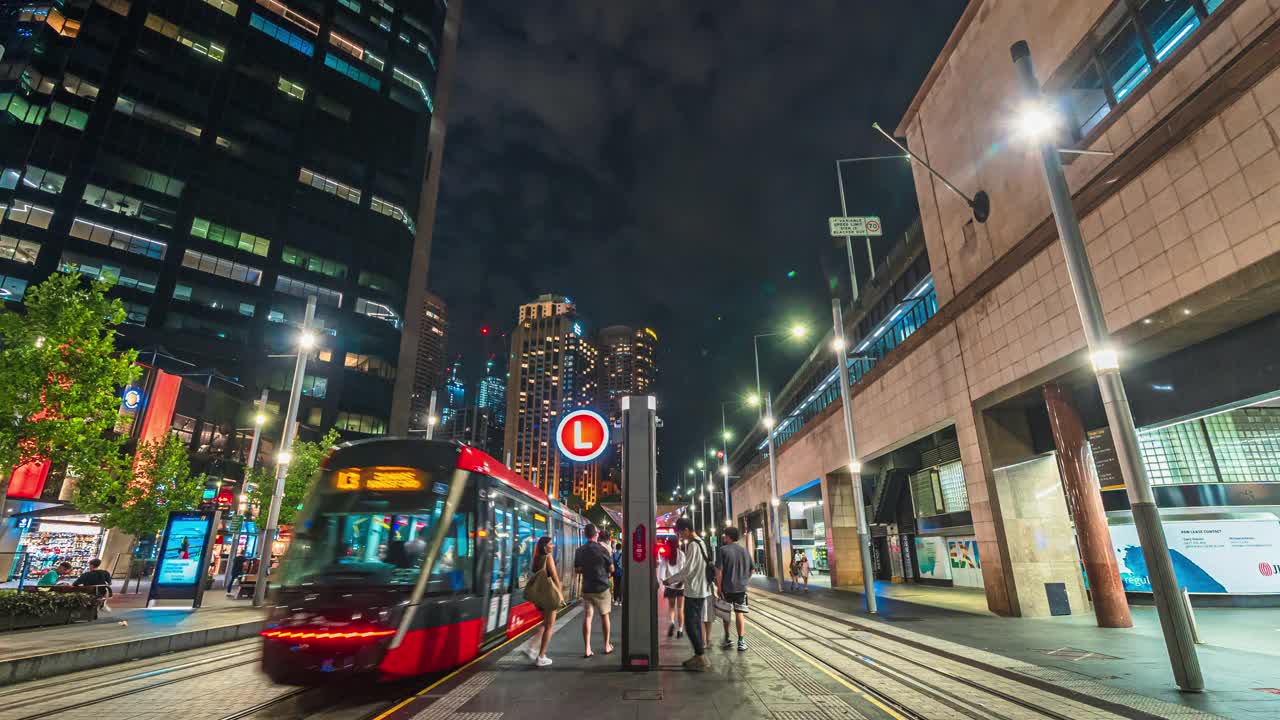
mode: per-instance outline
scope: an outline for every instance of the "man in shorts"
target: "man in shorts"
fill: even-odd
[[[612,599],[610,589],[610,579],[613,569],[611,553],[598,540],[598,530],[592,523],[584,528],[585,543],[575,552],[574,563],[575,569],[582,582],[581,590],[584,604],[583,627],[584,657],[592,657],[591,640],[593,614],[598,611],[601,616],[604,640],[604,651],[605,655],[612,654],[610,613],[612,608]]]
[[[715,564],[716,570],[716,585],[719,596],[732,606],[734,615],[737,635],[737,650],[741,652],[748,650],[744,638],[745,616],[748,612],[747,587],[752,571],[752,565],[749,553],[739,544],[740,532],[738,528],[733,526],[723,529],[721,536],[722,543],[717,551]],[[729,633],[729,622],[726,618],[722,623],[724,631],[724,638],[721,644],[721,649],[728,649],[734,646]]]

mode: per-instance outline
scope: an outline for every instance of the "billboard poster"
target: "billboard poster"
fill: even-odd
[[[1193,593],[1233,594],[1238,593],[1280,593],[1280,521],[1274,518],[1176,521],[1163,522],[1178,585]],[[1111,525],[1110,532],[1125,591],[1151,593],[1151,584],[1135,525]]]
[[[162,539],[153,581],[148,600],[171,599],[192,599],[198,608],[203,589],[204,570],[208,567],[215,515],[211,512],[194,511],[170,513]]]
[[[975,587],[983,587],[983,579],[977,541],[975,536],[947,538],[948,559],[951,569],[953,582],[956,586]]]
[[[944,580],[951,579],[950,565],[945,545],[945,538],[928,536],[924,537],[916,536],[914,541],[921,578]]]

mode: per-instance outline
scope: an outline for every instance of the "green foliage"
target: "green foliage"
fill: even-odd
[[[91,593],[72,592],[68,593],[0,591],[0,616],[41,617],[55,614],[65,610],[77,611],[90,610],[97,600]]]
[[[92,483],[77,483],[75,505],[85,512],[100,513],[104,527],[116,528],[139,538],[151,536],[162,530],[169,512],[192,510],[199,505],[205,483],[205,476],[192,476],[186,447],[176,435],[169,435],[138,447],[132,469],[123,468]]]
[[[91,482],[113,473],[121,439],[109,435],[118,414],[119,390],[137,377],[136,352],[116,350],[116,327],[126,319],[121,301],[107,298],[108,283],[84,284],[78,274],[57,274],[27,290],[24,313],[8,308],[0,310],[0,455],[0,505],[6,493],[11,468],[42,457],[57,465],[65,464],[71,474]]]
[[[295,442],[291,448],[292,458],[286,473],[284,493],[278,521],[278,525],[292,525],[298,508],[311,488],[320,464],[340,438],[336,430],[331,430],[318,442]],[[265,527],[265,521],[275,484],[275,468],[254,468],[250,474],[249,480],[255,488],[249,496],[258,509],[259,527]]]

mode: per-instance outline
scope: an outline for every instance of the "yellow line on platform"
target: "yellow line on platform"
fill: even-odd
[[[522,638],[530,632],[540,627],[542,623],[540,621],[525,630],[449,673],[413,695],[401,701],[379,715],[375,716],[372,720],[383,720],[416,699],[424,695],[474,665],[484,660],[497,651]]]
[[[803,652],[794,647],[783,638],[775,633],[762,627],[760,623],[756,622],[753,627],[764,632],[772,638],[779,644],[817,669],[865,699],[897,720],[908,720],[907,718],[861,688],[853,684],[816,661]]]

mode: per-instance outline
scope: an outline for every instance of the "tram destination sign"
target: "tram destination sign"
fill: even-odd
[[[350,492],[363,490],[374,491],[413,491],[422,490],[426,485],[424,472],[416,468],[395,466],[372,466],[374,467],[340,469],[334,472],[332,478],[333,489],[342,492]]]

